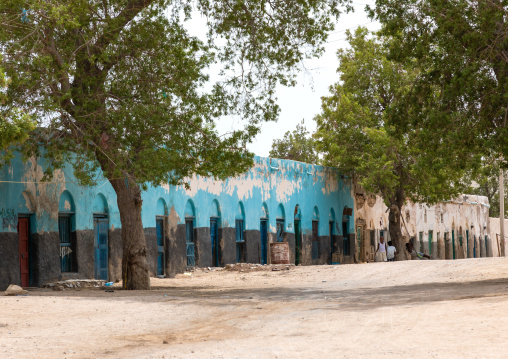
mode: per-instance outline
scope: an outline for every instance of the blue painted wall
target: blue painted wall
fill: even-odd
[[[259,229],[260,217],[269,217],[269,232],[275,232],[278,205],[282,205],[285,218],[285,231],[294,233],[294,214],[296,204],[300,207],[302,231],[311,231],[312,219],[319,215],[319,235],[329,235],[329,220],[332,207],[335,213],[336,227],[335,234],[341,234],[342,229],[341,222],[344,207],[353,208],[350,181],[341,179],[337,169],[284,160],[255,157],[255,164],[247,173],[224,181],[217,181],[212,178],[197,177],[189,178],[190,190],[185,190],[184,186],[171,187],[166,184],[150,188],[142,194],[143,201],[142,216],[144,227],[155,227],[156,215],[168,215],[180,223],[184,223],[187,211],[194,211],[195,227],[208,227],[211,216],[219,216],[221,227],[235,227],[235,218],[241,215],[239,207],[243,207],[244,225],[246,230]],[[1,232],[16,232],[18,214],[32,213],[32,232],[57,231],[58,211],[73,211],[75,215],[74,230],[93,229],[93,212],[107,211],[110,227],[121,228],[115,193],[108,181],[100,179],[96,187],[83,187],[78,185],[70,166],[56,172],[50,183],[40,183],[46,163],[32,160],[23,163],[18,156],[7,166],[0,169],[0,214],[2,218]],[[354,232],[351,219],[349,231]],[[263,206],[269,211],[266,215]],[[188,204],[191,199],[193,206]]]

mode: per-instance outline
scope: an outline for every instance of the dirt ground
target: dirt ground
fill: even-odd
[[[55,291],[47,289],[31,290],[28,296],[0,297],[0,358],[325,358],[508,358],[508,258],[484,258],[449,261],[415,261],[350,265],[298,267],[276,271],[267,270],[221,271],[200,271],[170,279],[152,279],[152,291],[127,292],[115,287],[113,292],[97,289]]]

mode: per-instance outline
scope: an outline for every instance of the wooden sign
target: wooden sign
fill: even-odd
[[[287,242],[277,242],[275,243],[270,243],[270,252],[271,264],[289,264],[289,246]]]

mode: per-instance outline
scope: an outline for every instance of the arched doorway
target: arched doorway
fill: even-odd
[[[156,205],[156,234],[157,256],[157,276],[164,276],[165,272],[165,236],[165,221],[167,214],[167,208],[165,200],[163,198],[159,198]]]
[[[339,262],[338,257],[338,251],[337,242],[335,239],[335,231],[336,219],[335,212],[333,208],[330,209],[329,218],[329,226],[330,248],[330,264],[338,263]]]
[[[279,204],[278,209],[277,207],[276,228],[276,242],[283,242],[284,240],[285,219],[285,212],[284,208],[282,204]]]
[[[343,211],[342,222],[343,247],[343,255],[348,257],[351,253],[351,246],[349,238],[349,225],[350,217],[352,214],[352,208],[350,208],[346,206]]]
[[[235,234],[236,246],[236,263],[245,263],[245,240],[244,236],[245,220],[245,213],[243,203],[240,201],[238,204],[237,212],[235,218],[235,228],[236,236]]]
[[[312,223],[312,240],[311,255],[312,261],[317,261],[319,258],[319,211],[317,206],[314,206],[313,210]]]
[[[219,249],[219,244],[218,231],[220,224],[220,217],[221,219],[219,202],[215,199],[212,203],[210,213],[210,233],[212,257],[212,266],[216,267],[220,266]]]
[[[196,250],[195,241],[194,231],[196,216],[194,202],[190,199],[186,203],[184,215],[185,216],[186,234],[186,251],[187,267],[191,268],[195,266],[195,248]]]
[[[294,219],[295,241],[295,265],[297,265],[301,264],[302,258],[302,244],[301,221],[301,210],[299,205],[298,204],[295,206],[294,215]]]
[[[268,208],[266,204],[267,203],[263,203],[260,216],[260,238],[261,244],[260,242],[261,250],[261,264],[267,264],[268,244],[268,223],[269,217]]]
[[[108,280],[108,262],[109,232],[108,209],[107,201],[103,194],[99,193],[95,198],[93,204],[94,235],[94,274],[96,279]]]

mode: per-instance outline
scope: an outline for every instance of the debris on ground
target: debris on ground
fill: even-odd
[[[106,286],[106,280],[84,279],[72,279],[68,280],[51,282],[44,283],[41,288],[46,288],[51,289],[57,291],[61,291],[70,289],[93,288],[97,288],[99,289]],[[112,285],[112,282],[109,282],[110,286]]]
[[[7,296],[25,295],[29,294],[27,290],[23,290],[20,286],[12,284],[5,290],[4,295]]]
[[[237,263],[235,264],[227,264],[224,268],[224,270],[229,271],[247,272],[260,271],[273,271],[290,270],[291,267],[294,267],[294,265],[285,265],[278,264],[270,265],[266,265],[247,263]]]

